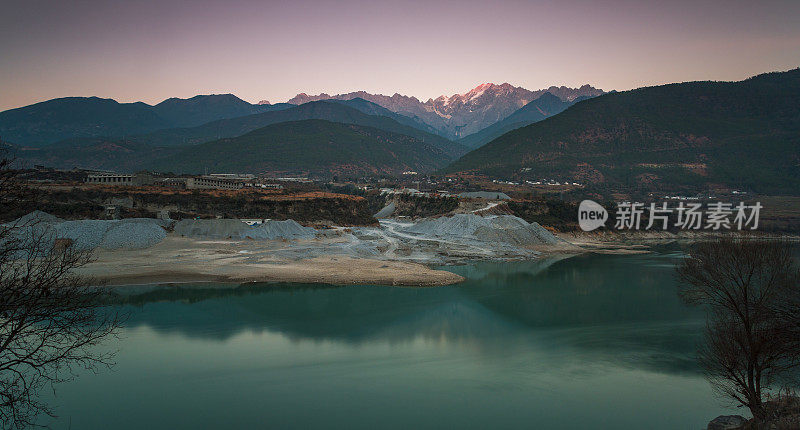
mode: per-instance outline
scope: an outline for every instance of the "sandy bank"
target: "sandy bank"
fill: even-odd
[[[445,271],[432,269],[417,263],[351,257],[344,255],[317,256],[303,259],[293,259],[280,256],[280,249],[293,245],[278,241],[203,241],[180,237],[170,236],[151,248],[132,250],[96,250],[96,261],[79,270],[82,274],[106,280],[111,285],[150,283],[205,281],[228,282],[284,282],[350,284],[370,284],[412,286],[435,286],[452,284],[464,280],[461,276]]]

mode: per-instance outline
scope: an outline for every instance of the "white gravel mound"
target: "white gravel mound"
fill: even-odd
[[[83,220],[65,221],[40,211],[34,211],[7,225],[15,230],[14,234],[19,238],[38,237],[42,240],[71,239],[76,249],[89,250],[97,248],[112,249],[138,249],[151,247],[159,243],[167,236],[163,227],[164,221],[153,219],[93,220]]]
[[[46,223],[51,224],[65,221],[55,216],[39,210],[35,210],[5,225],[8,226],[26,226],[41,223]]]
[[[310,227],[304,227],[293,220],[275,221],[277,220],[270,220],[251,228],[250,231],[246,232],[244,237],[255,239],[269,239],[267,240],[284,239],[292,240],[297,239],[308,239],[316,237],[316,230]]]
[[[102,243],[106,233],[115,221],[105,220],[77,220],[73,221],[66,221],[54,225],[55,233],[55,238],[64,238],[71,239],[75,248],[85,250],[97,248]]]
[[[241,239],[244,233],[252,227],[237,219],[213,219],[211,220],[182,220],[177,222],[174,228],[174,232],[182,236],[209,239]]]
[[[457,214],[451,217],[443,217],[421,221],[405,229],[405,232],[444,239],[453,239],[457,238],[488,242],[501,243],[524,246],[529,245],[555,244],[561,241],[537,223],[529,223],[522,219],[511,215],[487,216],[482,216],[474,214]]]
[[[127,219],[123,220],[87,220],[67,221],[54,225],[56,238],[71,238],[78,249],[92,249],[96,248],[113,249],[141,249],[153,246],[161,242],[166,236],[166,232],[161,226],[159,220],[152,219]]]
[[[109,227],[99,246],[106,249],[141,249],[148,248],[157,244],[166,238],[166,231],[157,222],[143,222],[140,220],[123,220]]]
[[[205,239],[251,239],[266,240],[285,239],[289,240],[313,238],[316,234],[316,230],[309,227],[304,227],[292,220],[278,221],[270,220],[262,224],[251,226],[237,219],[216,219],[212,220],[183,220],[176,223],[174,231],[178,234],[184,236]]]

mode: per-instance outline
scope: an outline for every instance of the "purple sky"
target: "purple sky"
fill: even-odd
[[[0,110],[57,97],[97,95],[125,102],[141,100],[152,104],[168,97],[230,92],[248,101],[284,101],[299,92],[332,94],[357,90],[388,94],[396,92],[424,99],[444,94],[462,93],[483,82],[507,83],[532,89],[558,85],[578,86],[587,82],[599,88],[623,90],[648,85],[691,80],[737,80],[766,71],[785,70],[800,66],[800,0],[649,1],[644,0],[574,1],[370,1],[350,0],[282,1],[74,0],[70,1],[4,0],[0,20]]]

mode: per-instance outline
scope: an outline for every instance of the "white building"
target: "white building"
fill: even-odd
[[[243,188],[243,183],[238,180],[208,176],[203,176],[199,177],[194,177],[186,179],[186,189],[207,189],[230,190],[237,190]]]
[[[89,173],[85,180],[86,183],[110,185],[123,185],[134,186],[149,185],[155,183],[155,178],[151,173],[145,172],[140,172],[133,174],[122,174],[106,172]]]

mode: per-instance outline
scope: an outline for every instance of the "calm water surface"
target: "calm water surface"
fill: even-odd
[[[693,360],[704,324],[702,314],[681,304],[676,296],[673,270],[678,254],[662,253],[642,256],[580,256],[567,259],[517,263],[484,263],[448,269],[466,276],[469,281],[456,286],[421,289],[371,286],[321,287],[302,285],[159,289],[125,296],[131,316],[120,340],[107,345],[119,349],[116,367],[57,387],[57,396],[50,400],[60,415],[53,428],[92,429],[136,429],[375,428],[701,429],[716,415],[741,412],[716,399]]]

